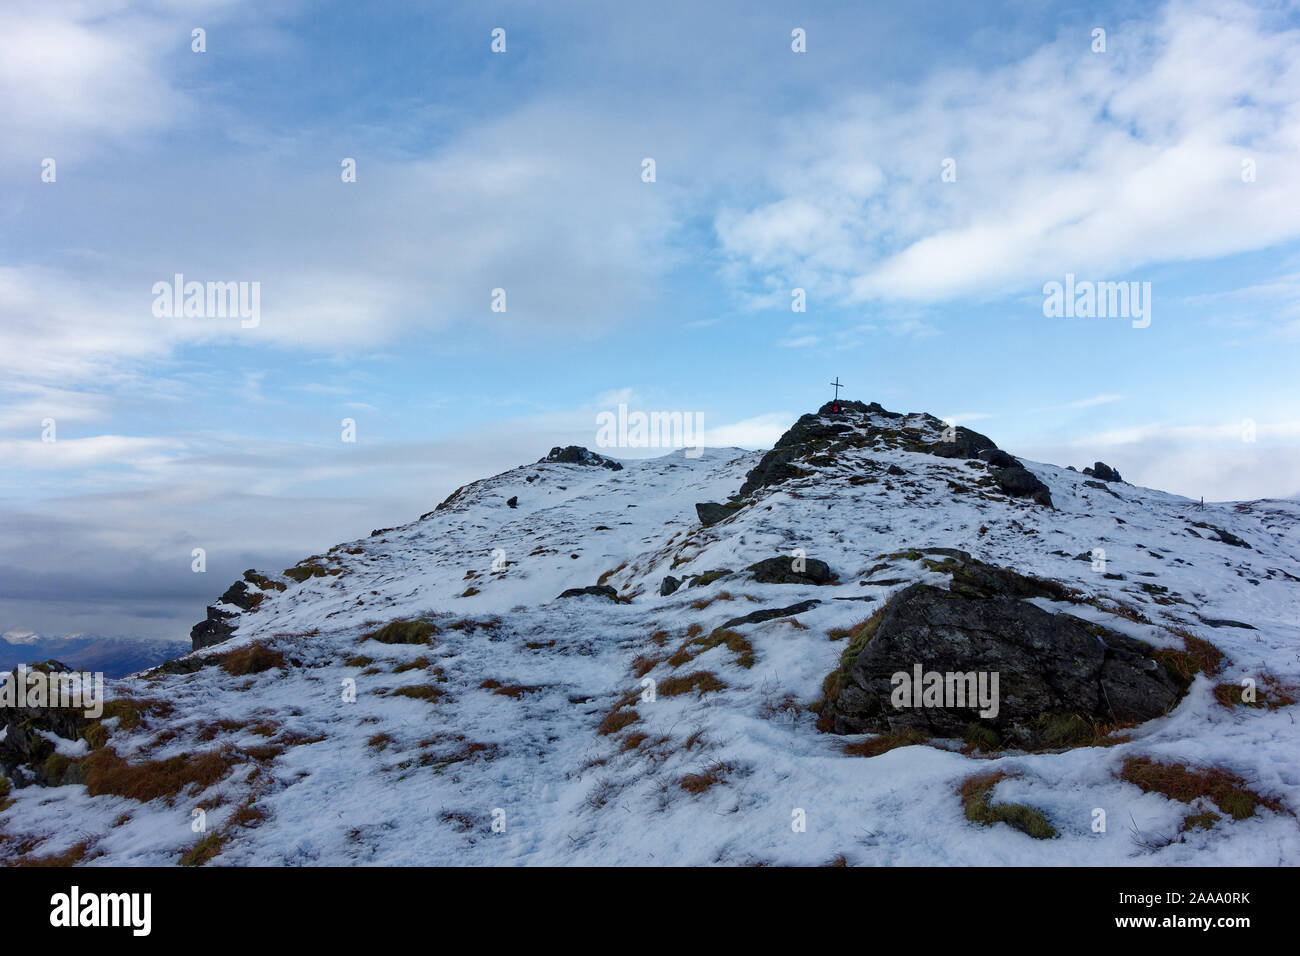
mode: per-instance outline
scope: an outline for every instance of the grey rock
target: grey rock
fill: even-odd
[[[695,505],[698,518],[704,526],[711,526],[735,514],[741,508],[739,504],[731,503],[721,504],[713,502],[702,502]]]
[[[1008,453],[1000,449],[994,448],[981,451],[977,457],[996,468],[1014,468],[1021,467],[1019,461]]]
[[[1241,547],[1253,550],[1249,544],[1244,540],[1229,532],[1217,526],[1203,522],[1192,522],[1192,526],[1215,532],[1218,541],[1234,546]]]
[[[995,587],[983,597],[914,583],[888,602],[875,631],[852,663],[847,680],[823,711],[835,733],[876,733],[913,728],[938,737],[962,737],[973,721],[994,730],[1003,742],[1026,748],[1042,747],[1054,742],[1044,736],[1051,716],[1068,720],[1073,716],[1097,722],[1150,719],[1165,714],[1186,692],[1186,683],[1154,659],[1151,648],[1120,633],[1067,614],[1050,612]],[[995,717],[980,718],[977,705],[894,708],[891,697],[897,672],[911,676],[919,663],[923,672],[998,674],[998,712]],[[985,575],[989,581],[1031,580],[1002,569],[995,570],[1013,576]]]
[[[832,577],[830,568],[824,561],[810,558],[798,559],[782,556],[762,560],[750,566],[745,570],[753,572],[752,579],[759,583],[783,583],[824,585],[830,583]],[[802,570],[795,570],[797,561],[802,561]]]
[[[722,627],[727,628],[749,624],[760,623],[778,618],[787,617],[799,614],[818,606],[820,602],[816,600],[807,600],[787,607],[761,610],[755,611],[743,616],[735,618],[725,622]]]
[[[561,463],[600,467],[616,471],[624,469],[621,464],[591,451],[581,446],[572,445],[552,448],[548,455],[538,461],[541,463]]]
[[[969,459],[978,458],[981,452],[997,449],[995,443],[986,436],[962,426],[957,426],[954,430],[954,440],[937,442],[929,446],[928,451],[936,457]]]
[[[1118,472],[1109,466],[1099,461],[1094,463],[1093,468],[1084,468],[1082,474],[1107,482],[1118,482],[1122,480]]]
[[[661,583],[659,591],[661,596],[668,596],[675,592],[680,586],[683,581],[670,575],[664,577]]]
[[[613,587],[606,585],[594,585],[585,587],[567,589],[557,597],[562,598],[569,598],[585,596],[595,596],[607,598],[618,604],[620,600],[617,592]]]
[[[237,626],[235,622],[239,615],[222,609],[215,605],[211,605],[206,608],[207,614],[205,620],[198,623],[191,630],[190,635],[192,650],[197,650],[224,642],[230,638]]]
[[[733,572],[729,569],[713,569],[698,575],[691,576],[687,587],[692,588],[700,586],[705,586],[729,575]]]
[[[995,469],[991,474],[1001,490],[1014,497],[1029,498],[1039,504],[1049,507],[1053,507],[1050,491],[1042,481],[1022,466],[1017,465],[1016,467]]]

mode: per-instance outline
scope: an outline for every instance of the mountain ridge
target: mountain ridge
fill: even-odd
[[[109,862],[174,862],[195,852],[216,863],[978,863],[1207,863],[1300,860],[1300,780],[1287,698],[1299,681],[1300,504],[1271,500],[1198,508],[1185,498],[1010,456],[985,437],[930,416],[845,401],[801,417],[771,452],[708,448],[696,459],[679,451],[610,469],[590,461],[541,461],[467,484],[417,520],[336,546],[279,574],[250,572],[213,606],[228,635],[162,667],[113,686],[128,712],[81,731],[84,750],[37,781],[30,764],[4,763],[19,785],[4,819],[52,854],[61,848],[56,814],[72,799],[92,840],[84,855]],[[1178,675],[1176,704],[1156,716],[1112,728],[1051,723],[1013,741],[978,727],[962,739],[905,728],[865,733],[834,732],[817,713],[857,680],[873,648],[898,646],[888,622],[907,592],[934,601],[972,600],[1118,643],[1134,642],[1124,686],[1146,673]],[[1208,830],[1183,827],[1190,806],[1135,784],[1143,760],[1219,769],[1257,797],[1249,815]],[[132,821],[114,826],[132,773],[183,754],[185,767],[210,759],[212,773],[177,788],[137,791]],[[1029,803],[1046,824],[1023,829],[971,817],[993,797]],[[1230,690],[1247,677],[1274,706],[1243,706]],[[977,804],[960,795],[967,782],[990,770],[1000,774]],[[1021,468],[1049,493],[1044,503],[1002,475]],[[1126,828],[1130,816],[1170,839],[1139,846]],[[206,806],[210,839],[188,831],[189,808]],[[694,506],[721,502],[728,514],[705,525]],[[1106,832],[1092,829],[1098,807],[1114,821]]]

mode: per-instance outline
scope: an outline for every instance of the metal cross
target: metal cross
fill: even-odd
[[[838,389],[845,386],[838,382],[838,375],[836,379],[833,383],[829,383],[835,387],[835,401],[838,401]]]

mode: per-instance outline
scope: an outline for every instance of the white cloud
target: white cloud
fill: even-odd
[[[98,435],[84,438],[58,438],[54,441],[46,442],[36,438],[30,440],[0,439],[0,458],[13,466],[37,469],[76,469],[107,465],[151,466],[165,462],[168,458],[163,452],[176,449],[176,444],[169,439],[135,437],[115,435]]]
[[[706,422],[702,444],[709,447],[738,447],[748,449],[770,449],[783,433],[791,426],[798,416],[788,412],[774,412],[715,427],[708,427]]]
[[[933,302],[961,296],[1021,291],[1070,272],[1105,280],[1160,261],[1214,257],[1260,249],[1300,234],[1300,31],[1277,29],[1269,12],[1237,3],[1175,2],[1150,23],[1128,21],[1109,30],[1109,53],[1091,54],[1086,36],[1068,35],[1007,67],[979,73],[942,70],[907,98],[865,97],[834,105],[817,122],[799,122],[775,157],[768,202],[724,208],[715,221],[719,241],[751,283],[765,289],[806,284],[810,293],[847,302],[890,300]],[[820,167],[871,155],[884,171],[852,190],[830,189]],[[948,156],[957,159],[957,182],[940,182],[940,162]],[[1258,181],[1246,184],[1240,176],[1244,158],[1255,161]]]

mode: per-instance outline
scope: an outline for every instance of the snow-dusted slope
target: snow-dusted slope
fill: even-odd
[[[197,844],[192,811],[203,808],[216,864],[824,863],[841,858],[852,864],[1300,864],[1300,733],[1292,708],[1227,708],[1213,698],[1214,683],[1270,674],[1284,685],[1300,684],[1300,506],[1290,500],[1208,505],[1118,482],[1095,487],[1073,470],[1024,462],[1050,489],[1054,510],[1004,495],[986,480],[987,465],[870,442],[757,494],[729,520],[703,528],[693,505],[733,494],[763,454],[726,448],[625,463],[623,470],[544,461],[466,486],[434,513],[302,562],[320,570],[302,582],[278,573],[228,642],[192,654],[193,673],[153,673],[114,683],[114,694],[170,705],[130,728],[111,718],[106,746],[131,762],[222,751],[218,782],[145,801],[109,793],[91,797],[84,785],[18,787],[2,816],[5,856],[57,854],[71,847],[89,864],[174,863]],[[947,582],[910,549],[961,548],[980,560],[1068,583],[1096,600],[1068,609],[1162,648],[1182,646],[1170,625],[1212,641],[1229,660],[1219,677],[1199,676],[1174,712],[1133,729],[1126,743],[1043,753],[962,754],[958,742],[899,748],[872,758],[845,755],[846,738],[820,732],[810,708],[846,646],[827,632],[854,625],[910,581]],[[1281,808],[1176,837],[1190,807],[1117,779],[1117,770],[1133,754],[1231,771]],[[995,798],[1039,808],[1061,835],[1050,841],[967,821],[957,791],[965,778],[1005,770]],[[836,584],[757,584],[743,571],[750,563],[797,551],[830,564]],[[734,627],[752,647],[688,643],[741,615],[813,599],[821,603],[793,617]],[[235,677],[211,658],[255,643],[283,656],[282,665]],[[364,637],[391,621],[421,617],[437,626],[429,644],[388,644]],[[661,596],[662,578],[725,569],[733,575]],[[557,595],[601,580],[624,600]],[[893,424],[931,435],[934,420],[917,415]],[[1108,577],[1080,555],[1104,548]],[[674,679],[697,674],[694,690],[675,694]],[[1106,810],[1106,831],[1094,831],[1095,809]],[[658,689],[654,700],[642,699],[644,677]],[[1250,545],[1227,544],[1213,527]]]

